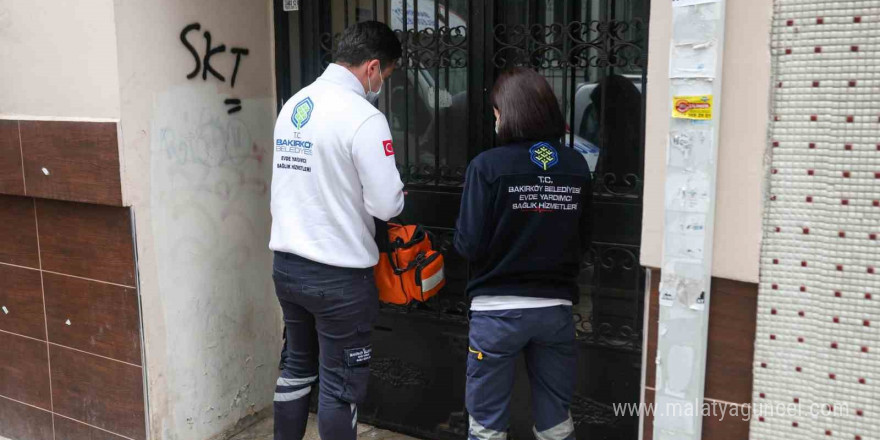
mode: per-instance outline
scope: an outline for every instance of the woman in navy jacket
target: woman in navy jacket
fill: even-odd
[[[529,69],[516,68],[501,73],[490,95],[496,117],[497,147],[478,155],[468,167],[455,240],[455,248],[469,261],[473,273],[466,289],[471,300],[470,344],[467,371],[466,405],[470,415],[470,439],[505,439],[509,424],[509,405],[518,353],[524,352],[532,389],[532,404],[536,422],[534,430],[538,439],[574,439],[574,428],[569,409],[575,384],[576,354],[572,306],[578,299],[577,278],[581,262],[590,242],[590,170],[582,154],[560,144],[566,126],[552,88],[542,76]]]

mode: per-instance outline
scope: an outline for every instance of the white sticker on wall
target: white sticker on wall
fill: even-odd
[[[700,260],[691,260],[680,258],[667,257],[668,261],[662,269],[660,287],[660,305],[670,307],[677,301],[686,306],[693,304],[705,291],[705,271]],[[668,248],[669,244],[663,245]]]
[[[685,259],[702,260],[704,255],[704,242],[705,238],[704,234],[683,234],[675,232],[667,232],[665,246],[665,256],[668,258],[678,258]]]
[[[665,389],[666,394],[674,397],[685,398],[690,383],[693,375],[694,361],[695,354],[693,348],[685,345],[675,345],[670,348],[665,372],[667,377]]]
[[[655,400],[655,419],[654,424],[655,428],[661,431],[672,431],[678,433],[678,438],[689,438],[680,434],[695,434],[694,415],[697,410],[694,401],[667,396],[663,393],[657,393]]]
[[[722,10],[721,5],[717,4],[703,4],[698,6],[686,8],[673,8],[673,32],[672,41],[676,44],[696,44],[716,40],[718,32],[719,20]]]
[[[708,299],[705,289],[702,289],[689,292],[686,301],[690,309],[698,311],[704,311],[706,307],[706,303]]]
[[[677,286],[676,277],[672,275],[667,275],[664,271],[661,275],[661,280],[659,290],[660,294],[659,301],[659,305],[666,307],[672,307],[677,299],[678,291]]]
[[[698,234],[702,237],[704,236],[706,225],[706,214],[697,213],[669,212],[667,218],[667,231],[679,234]]]
[[[673,7],[680,7],[696,5],[700,4],[713,3],[717,3],[721,0],[672,0]]]
[[[667,155],[667,165],[675,167],[683,168],[687,170],[704,169],[712,164],[711,156],[712,152],[713,132],[712,128],[695,128],[693,129],[675,130],[670,133],[669,144]]]
[[[707,173],[703,171],[688,172],[682,171],[672,173],[673,169],[667,169],[671,173],[667,176],[665,201],[667,210],[702,213],[707,213],[710,206],[710,181]]]
[[[710,78],[672,78],[670,82],[670,87],[672,96],[706,96],[713,95],[714,80]],[[670,127],[674,130],[691,127],[692,121],[684,119],[677,119],[673,121],[674,126]]]
[[[674,45],[671,48],[670,59],[670,78],[715,78],[716,74],[715,69],[717,57],[717,45],[715,41],[710,41],[702,43],[693,43]]]
[[[664,287],[662,284],[660,290],[659,305],[666,307],[672,307],[677,299],[677,291],[672,287]]]

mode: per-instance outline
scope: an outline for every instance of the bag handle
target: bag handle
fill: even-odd
[[[406,267],[402,269],[398,268],[391,257],[391,252],[387,253],[389,261],[393,270],[396,275],[400,275],[411,270],[417,267],[426,257],[425,252],[419,252],[416,256]]]
[[[427,239],[431,242],[431,237],[426,229],[424,229],[422,225],[416,223],[413,234],[409,241],[405,242],[399,237],[389,243],[389,245],[391,250],[398,249],[405,249],[416,245]]]

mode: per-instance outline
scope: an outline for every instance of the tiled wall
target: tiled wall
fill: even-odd
[[[110,122],[30,121],[0,120],[0,193],[120,206],[122,203],[120,169],[117,138],[117,124]]]
[[[756,325],[757,297],[758,285],[718,278],[712,278],[707,360],[704,406],[718,412],[718,416],[707,416],[703,418],[703,440],[749,440],[749,422],[742,417],[743,410],[748,411],[743,405],[750,404],[752,395],[752,373]],[[656,384],[656,367],[655,362],[658,336],[659,292],[660,270],[653,269],[651,277],[652,283],[650,295],[648,333],[646,344],[647,356],[645,402],[653,403]],[[653,417],[645,417],[643,440],[653,440]],[[739,417],[731,416],[732,406],[737,404]],[[722,419],[721,414],[723,407],[728,409]]]
[[[146,432],[140,316],[130,209],[122,207],[115,123],[20,121],[0,120],[0,348],[0,436],[15,440],[90,439],[146,439]]]
[[[876,440],[880,437],[880,278],[880,100],[878,85],[877,37],[880,33],[880,1],[774,0],[771,48],[773,67],[770,131],[765,153],[767,167],[764,212],[754,390],[753,399],[769,410],[751,423],[752,440],[808,438]]]

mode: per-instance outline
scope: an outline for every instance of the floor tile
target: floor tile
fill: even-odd
[[[253,425],[244,431],[234,436],[230,440],[273,440],[273,420],[271,416]],[[364,424],[358,424],[358,440],[416,440],[413,438],[389,431],[383,430]],[[304,440],[321,440],[318,434],[317,425],[317,419],[315,414],[310,414]]]

